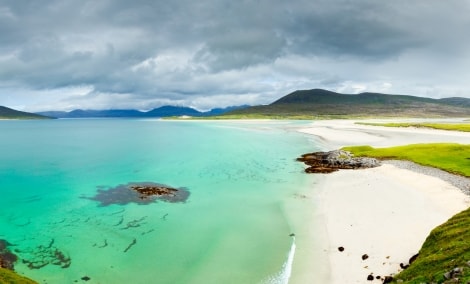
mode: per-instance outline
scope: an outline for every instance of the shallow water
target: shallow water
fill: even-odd
[[[306,206],[293,206],[308,189],[308,181],[301,163],[295,162],[296,156],[316,149],[312,138],[294,131],[302,122],[213,122],[109,119],[78,120],[22,121],[0,121],[0,238],[12,243],[11,248],[20,258],[15,267],[17,271],[42,283],[80,283],[89,277],[88,283],[286,283],[291,273],[296,246],[290,234],[301,230],[302,220],[292,220],[293,216],[302,216],[302,212],[286,212],[285,208],[292,210],[305,210]],[[131,182],[152,182],[189,190],[190,194],[186,203],[169,203],[161,201],[145,205],[133,204],[103,206],[91,199],[97,192]]]

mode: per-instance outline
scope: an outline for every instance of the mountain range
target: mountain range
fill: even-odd
[[[127,109],[95,110],[83,110],[79,109],[68,112],[62,111],[54,111],[38,112],[37,114],[50,117],[61,118],[115,118],[119,117],[124,118],[150,118],[180,116],[203,117],[210,116],[221,115],[227,112],[248,107],[245,105],[243,106],[235,106],[224,108],[216,108],[206,112],[201,112],[195,109],[187,107],[168,106],[164,106],[147,111],[146,112],[137,110]]]
[[[226,113],[226,115],[237,116],[242,116],[293,117],[297,116],[314,117],[339,117],[337,118],[346,117],[465,117],[470,116],[470,99],[466,98],[456,97],[437,99],[413,96],[384,94],[380,93],[343,94],[321,89],[313,89],[311,90],[298,90],[287,95],[268,105],[257,106],[236,110]]]
[[[299,90],[291,93],[279,99],[268,105],[251,106],[236,106],[224,108],[216,108],[206,112],[202,112],[189,107],[163,106],[146,112],[130,109],[92,110],[54,111],[39,112],[34,114],[23,112],[0,106],[0,118],[27,119],[62,118],[110,118],[114,117],[129,118],[151,118],[176,116],[209,117],[218,116],[222,118],[265,117],[277,118],[300,117],[312,119],[317,117],[330,118],[360,117],[470,117],[470,98],[456,97],[439,99],[402,95],[394,95],[378,93],[343,94],[321,89],[312,89],[310,90]]]

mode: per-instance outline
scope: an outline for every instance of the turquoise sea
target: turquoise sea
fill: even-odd
[[[312,178],[303,173],[303,165],[295,161],[296,157],[306,152],[318,150],[314,138],[294,131],[306,123],[293,121],[263,121],[255,122],[233,121],[180,121],[117,119],[64,119],[43,121],[0,121],[0,238],[10,243],[9,249],[20,258],[15,265],[16,272],[43,283],[287,283],[293,271],[299,274],[309,265],[308,246],[312,241],[310,212],[312,204],[306,197],[312,194]],[[189,190],[190,195],[186,202],[176,203],[158,201],[145,205],[134,203],[100,206],[99,202],[91,199],[99,190],[103,191],[122,185],[141,182],[152,182]]]

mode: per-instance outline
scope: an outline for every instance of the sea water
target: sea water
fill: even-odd
[[[288,283],[295,261],[296,241],[293,234],[301,230],[302,220],[292,220],[293,216],[302,216],[302,211],[289,216],[285,204],[298,202],[308,191],[308,182],[302,165],[294,160],[301,154],[316,149],[312,138],[294,131],[302,122],[244,121],[220,122],[119,119],[65,119],[41,121],[0,121],[0,237],[12,245],[8,248],[20,258],[15,265],[15,271],[43,283]],[[171,203],[159,201],[145,205],[135,204],[100,206],[99,202],[90,199],[100,190],[105,190],[121,185],[140,182],[152,182],[189,190],[190,196],[185,203]]]

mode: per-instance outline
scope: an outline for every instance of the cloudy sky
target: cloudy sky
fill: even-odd
[[[470,0],[400,0],[388,1],[366,0],[196,0],[26,0],[22,1],[0,0],[0,104],[27,111],[90,109],[131,108],[146,110],[166,104],[195,107],[203,111],[214,107],[245,104],[267,104],[297,89],[323,88],[350,94],[366,91],[434,97],[470,96]]]

